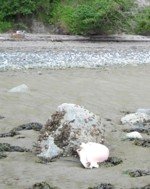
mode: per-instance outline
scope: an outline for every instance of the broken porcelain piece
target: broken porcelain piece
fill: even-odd
[[[133,139],[137,139],[135,138],[142,139],[143,138],[141,134],[139,132],[135,131],[133,132],[131,132],[126,134],[126,138]]]
[[[93,142],[89,142],[87,143],[83,143],[81,144],[79,149],[77,149],[77,152],[80,158],[80,160],[82,164],[85,168],[93,168],[93,167],[97,168],[100,166],[97,164],[103,162],[108,159],[109,155],[109,150],[105,145]]]

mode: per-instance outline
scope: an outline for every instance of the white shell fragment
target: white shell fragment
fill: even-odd
[[[99,167],[98,163],[103,162],[108,159],[109,155],[109,150],[105,145],[93,142],[89,142],[87,143],[83,143],[81,144],[79,149],[77,149],[77,152],[80,158],[80,160],[82,164],[85,168],[95,168],[93,167],[97,168]]]
[[[139,132],[135,131],[133,132],[131,132],[126,134],[126,138],[132,139],[139,138],[137,139],[142,139],[143,137],[142,136]]]
[[[128,114],[122,118],[121,119],[122,124],[131,124],[142,123],[150,120],[150,115],[146,114],[147,113],[135,112],[137,113]]]
[[[8,92],[17,93],[24,93],[29,91],[29,89],[27,85],[23,84],[21,85],[20,85],[9,90]]]

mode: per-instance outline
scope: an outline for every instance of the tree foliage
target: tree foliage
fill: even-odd
[[[32,22],[32,18],[38,19],[48,24],[54,24],[55,26],[60,28],[67,33],[76,34],[81,34],[100,33],[106,34],[125,31],[131,31],[129,26],[132,25],[132,31],[134,31],[139,34],[149,34],[150,28],[150,7],[149,7],[142,11],[134,17],[130,17],[130,10],[134,5],[135,0],[0,0],[0,32],[5,31],[17,25],[20,29],[23,28],[27,28],[25,21]],[[134,24],[136,28],[133,28]],[[132,20],[134,22],[129,22]],[[134,23],[133,25],[129,23]]]
[[[139,13],[135,15],[135,19],[134,20],[136,24],[135,31],[135,33],[140,34],[146,35],[150,35],[150,6],[148,7],[147,7],[140,11]]]
[[[103,33],[107,32],[108,33],[117,30],[119,30],[126,21],[127,14],[129,10],[133,5],[134,0],[85,0],[77,2],[79,3],[74,3],[74,1],[66,0],[65,3],[63,2],[60,3],[55,7],[53,16],[54,20],[54,22],[58,22],[61,26],[62,27],[69,32],[77,34],[84,34],[94,30],[98,30],[98,31]]]

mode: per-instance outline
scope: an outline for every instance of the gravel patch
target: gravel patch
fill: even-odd
[[[77,41],[63,42],[41,41],[36,41],[0,41],[0,71],[21,69],[40,68],[60,69],[71,68],[95,68],[107,66],[111,66],[118,65],[122,66],[130,64],[134,65],[143,64],[150,64],[150,42],[117,42],[85,42]]]

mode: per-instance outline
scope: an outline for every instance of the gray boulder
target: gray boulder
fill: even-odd
[[[102,143],[104,138],[104,127],[99,117],[85,109],[85,108],[78,105],[65,103],[59,106],[58,105],[57,111],[53,114],[52,114],[50,119],[46,122],[45,126],[42,130],[39,137],[38,142],[38,156],[44,158],[48,159],[52,159],[56,157],[61,155],[66,156],[71,156],[76,154],[77,147],[78,148],[81,144],[82,143],[93,142]]]

